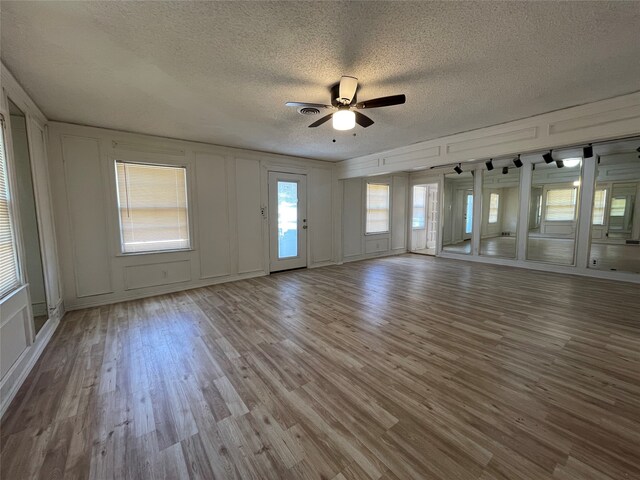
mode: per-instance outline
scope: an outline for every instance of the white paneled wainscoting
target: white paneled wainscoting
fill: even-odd
[[[331,163],[113,131],[105,129],[50,122],[49,127],[50,157],[63,279],[65,287],[65,305],[68,310],[174,291],[238,279],[269,274],[267,222],[267,177],[269,170],[306,174],[308,183],[308,268],[335,263],[333,208],[334,170]],[[123,161],[186,167],[187,174],[188,209],[191,247],[184,250],[131,254],[121,252],[115,169],[115,161]]]

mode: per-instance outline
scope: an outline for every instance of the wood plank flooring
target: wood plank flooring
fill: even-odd
[[[310,270],[298,271],[68,313],[5,416],[1,426],[1,477],[5,479],[50,478],[79,479],[463,479],[607,480],[640,478],[640,289],[638,285],[411,255],[406,255]]]

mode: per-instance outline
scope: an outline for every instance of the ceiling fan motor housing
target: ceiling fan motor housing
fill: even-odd
[[[338,83],[331,87],[331,104],[334,106],[341,106],[345,104],[339,101],[339,91],[340,83]],[[357,101],[357,92],[356,92],[348,105],[353,105],[358,102]]]

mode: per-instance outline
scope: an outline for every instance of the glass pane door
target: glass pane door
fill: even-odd
[[[278,259],[298,257],[298,182],[282,181],[278,180],[277,185],[278,232]]]
[[[303,268],[307,266],[307,230],[309,226],[307,217],[306,196],[306,175],[278,172],[269,172],[268,195],[269,239],[269,271],[273,272],[297,268]]]

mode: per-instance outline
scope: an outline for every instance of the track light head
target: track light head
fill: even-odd
[[[494,166],[493,165],[493,159],[489,159],[485,164],[486,166],[488,171],[489,171],[493,170]]]
[[[550,151],[544,154],[543,157],[544,160],[546,164],[549,164],[553,162],[554,160],[552,154],[552,150],[550,150]]]
[[[557,160],[556,161],[557,168],[562,168],[564,167],[564,163],[563,160],[559,160],[561,159]]]
[[[516,167],[517,168],[521,168],[523,165],[523,163],[520,158],[520,154],[515,158],[514,158],[513,162]]]
[[[509,167],[505,167],[507,166],[503,167],[502,172],[502,174],[508,174],[509,170]]]
[[[593,149],[592,144],[587,145],[589,146],[583,148],[583,158],[589,158],[593,157]]]
[[[458,164],[458,165],[454,167],[454,170],[459,176],[463,171],[461,167],[461,164]]]

